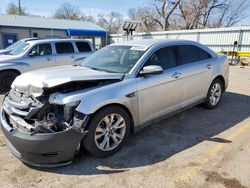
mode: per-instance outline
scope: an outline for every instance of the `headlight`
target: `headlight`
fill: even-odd
[[[65,121],[69,121],[72,117],[74,111],[78,106],[80,103],[80,101],[74,101],[76,102],[71,102],[64,105],[64,117]]]
[[[34,87],[35,86],[30,86],[29,89],[29,91],[28,91],[30,95],[31,95],[35,97],[41,96],[43,93],[44,92],[42,88]]]

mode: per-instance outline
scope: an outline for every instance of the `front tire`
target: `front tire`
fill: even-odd
[[[98,157],[106,157],[111,155],[115,153],[120,150],[122,146],[126,141],[129,135],[131,125],[129,116],[127,112],[122,108],[118,106],[111,106],[104,108],[99,111],[95,114],[94,114],[89,123],[89,132],[86,138],[83,142],[85,149],[91,154]]]
[[[205,107],[209,109],[213,109],[217,107],[219,104],[220,103],[223,92],[223,85],[221,81],[222,80],[216,79],[215,79],[210,86],[206,97],[206,101],[204,103]]]
[[[4,72],[0,72],[0,93],[3,94],[7,92],[11,89],[11,85],[12,83],[19,74],[13,71],[2,71]]]

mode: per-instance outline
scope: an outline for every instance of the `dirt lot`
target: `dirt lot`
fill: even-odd
[[[69,166],[60,168],[50,169],[39,169],[26,166],[10,154],[6,147],[2,133],[0,136],[0,187],[94,187],[206,187],[216,187],[237,188],[250,187],[250,86],[250,68],[245,68],[231,67],[230,72],[230,84],[219,107],[215,110],[207,110],[200,107],[195,107],[151,126],[146,128],[135,136],[131,136],[129,141],[121,151],[112,157],[101,159],[95,158],[86,154],[80,160]]]

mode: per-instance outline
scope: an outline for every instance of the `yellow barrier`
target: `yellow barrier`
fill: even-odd
[[[229,51],[231,52],[224,52],[218,51],[215,53],[220,54],[222,53],[228,56],[244,57],[250,57],[250,52],[244,51],[239,51],[235,52]]]

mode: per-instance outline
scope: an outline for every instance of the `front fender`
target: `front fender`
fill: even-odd
[[[0,63],[0,71],[8,70],[10,69],[19,71],[21,73],[28,71],[30,69],[30,65],[26,63],[20,62],[11,62],[7,63]]]

